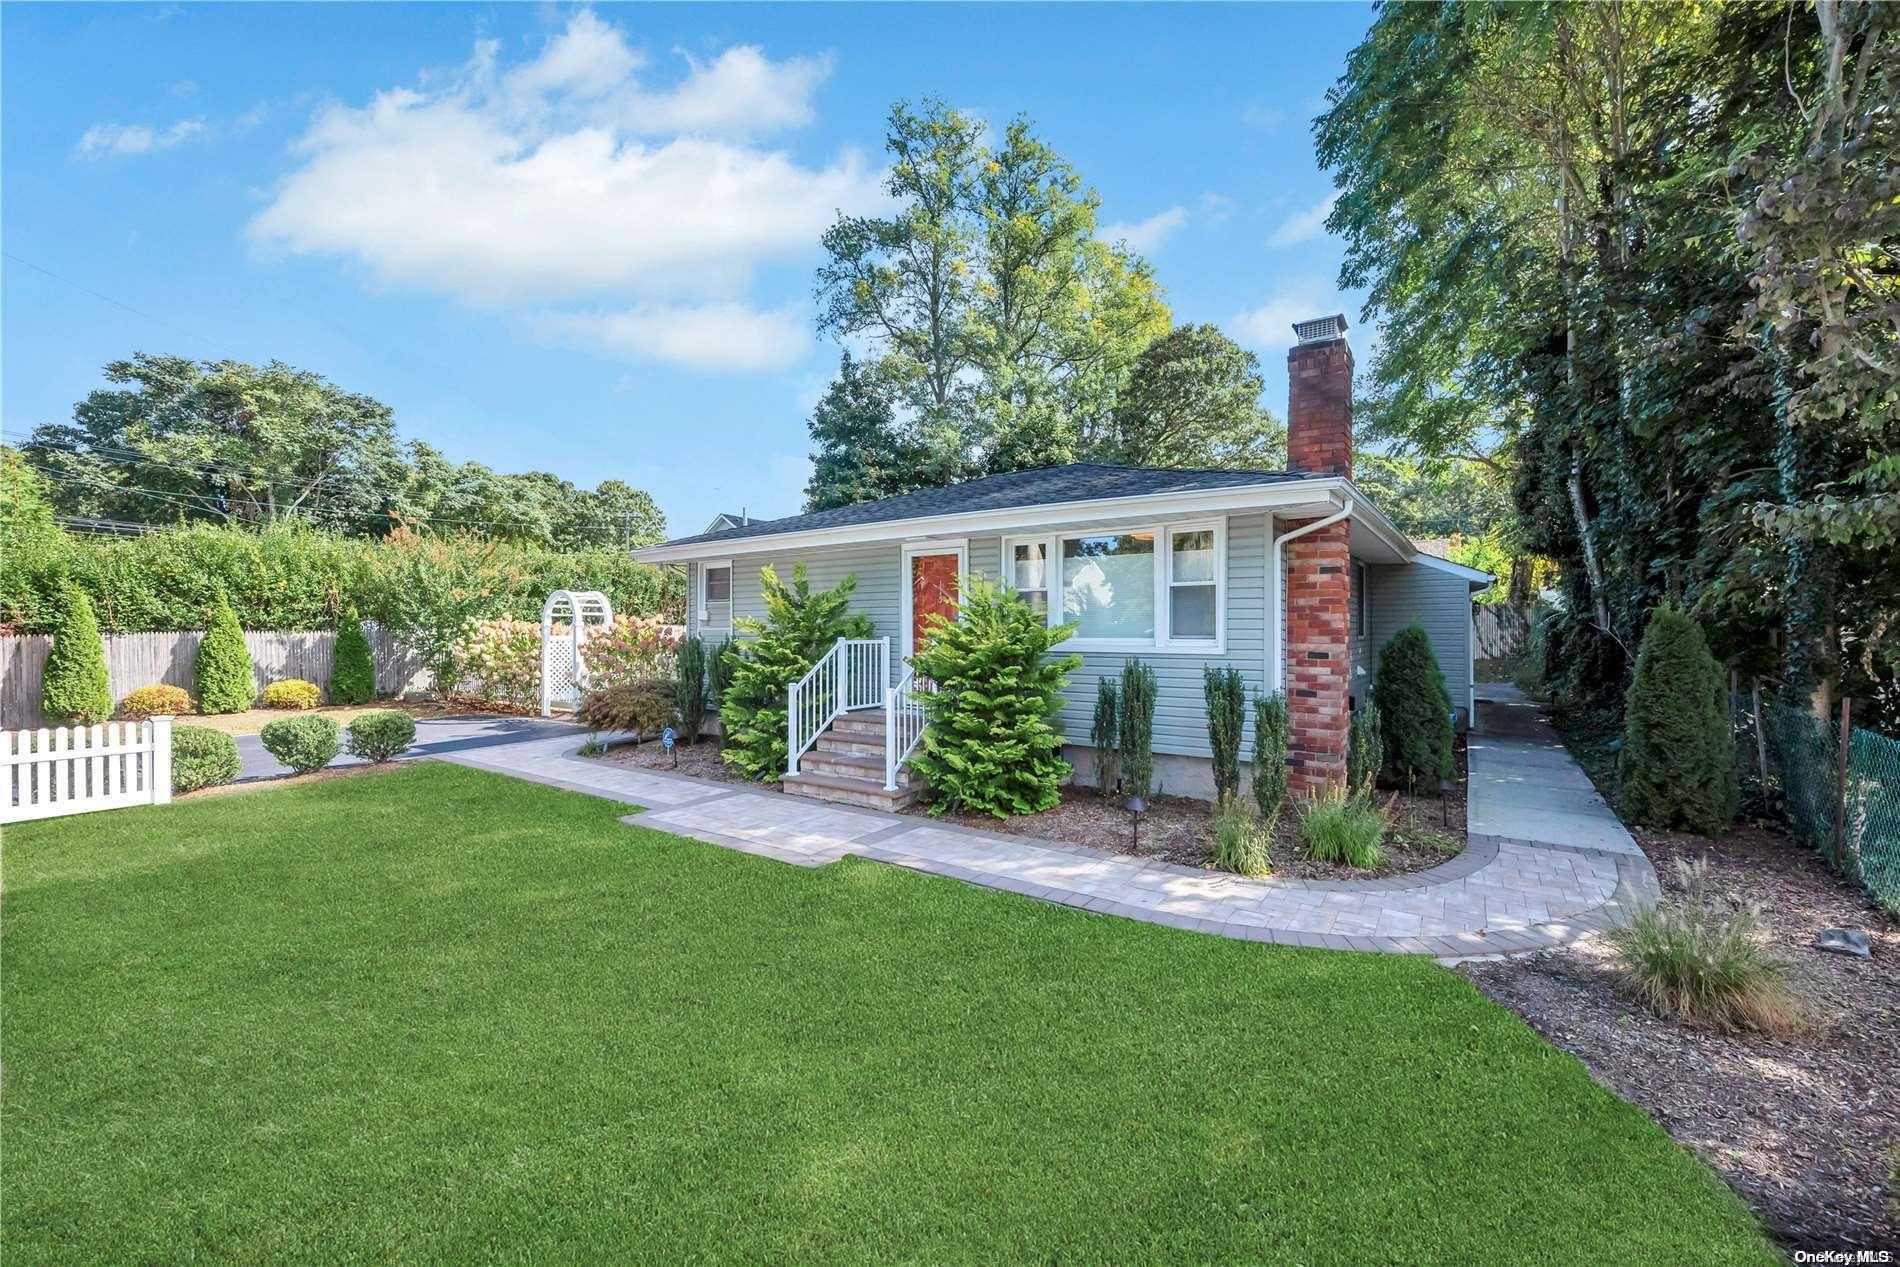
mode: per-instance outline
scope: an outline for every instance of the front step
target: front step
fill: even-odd
[[[919,799],[923,788],[915,785],[901,786],[894,791],[888,791],[883,787],[881,778],[867,779],[808,772],[785,775],[781,782],[785,793],[817,800],[896,812],[908,807]]]
[[[885,718],[882,710],[862,710],[839,715],[799,760],[799,772],[785,776],[782,782],[786,793],[825,801],[893,811],[908,807],[918,799],[924,787],[907,768],[899,769],[897,789],[888,791],[884,787],[886,744]]]

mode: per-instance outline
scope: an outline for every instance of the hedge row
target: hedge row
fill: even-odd
[[[547,594],[555,588],[592,589],[606,593],[618,613],[683,620],[683,582],[679,575],[632,562],[622,551],[607,549],[572,552],[470,538],[431,539],[402,531],[377,541],[334,535],[293,523],[260,531],[199,525],[123,538],[40,530],[19,531],[0,554],[0,633],[52,633],[60,616],[61,577],[68,577],[88,595],[102,632],[141,632],[204,628],[222,590],[246,629],[287,631],[336,628],[353,606],[362,617],[382,620],[401,602],[400,588],[414,584],[420,555],[451,556],[451,572],[483,590],[482,616],[538,620]]]

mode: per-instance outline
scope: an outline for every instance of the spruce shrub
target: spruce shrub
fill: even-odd
[[[167,684],[156,684],[138,688],[129,693],[118,703],[118,716],[126,720],[142,720],[161,715],[179,716],[194,713],[194,707],[189,694],[182,688]]]
[[[314,683],[299,679],[283,679],[267,684],[258,702],[261,708],[303,711],[315,708],[321,703],[321,690]]]
[[[199,645],[195,660],[195,678],[201,711],[207,714],[233,713],[250,709],[257,695],[252,663],[237,617],[228,600],[221,593],[215,606],[209,628]]]
[[[332,701],[338,705],[359,706],[370,702],[375,696],[375,672],[371,647],[353,607],[339,628],[334,645],[333,668],[328,688]]]
[[[761,568],[761,590],[767,619],[737,618],[735,628],[752,636],[743,647],[732,652],[732,679],[723,696],[719,716],[728,745],[721,756],[754,780],[776,781],[784,776],[787,759],[787,692],[840,638],[872,637],[873,628],[868,618],[848,611],[856,580],[849,574],[835,589],[812,592],[803,562],[795,564],[791,585],[784,584],[770,565]]]
[[[1153,774],[1152,734],[1157,694],[1157,683],[1153,669],[1132,657],[1125,663],[1121,677],[1119,722],[1120,762],[1126,791],[1131,796],[1147,797],[1152,790]]]
[[[1653,613],[1640,646],[1634,676],[1626,695],[1624,744],[1619,760],[1620,806],[1626,819],[1656,829],[1682,828],[1703,835],[1720,835],[1732,824],[1739,804],[1739,782],[1722,671],[1710,652],[1704,634],[1693,618],[1666,604]]]
[[[388,709],[371,711],[360,714],[351,721],[347,729],[347,748],[350,755],[374,762],[385,762],[405,751],[413,744],[417,728],[413,717],[399,710]]]
[[[1239,752],[1243,735],[1246,706],[1245,686],[1240,672],[1232,667],[1220,668],[1204,667],[1204,696],[1217,804],[1226,807],[1237,794],[1239,783]]]
[[[111,716],[113,705],[103,644],[90,602],[82,591],[70,586],[64,592],[65,606],[43,673],[41,710],[45,717],[74,724],[94,725]]]
[[[704,642],[698,635],[692,635],[681,643],[676,654],[677,688],[675,705],[681,738],[689,745],[697,742],[707,712],[708,672],[708,657]]]
[[[931,786],[931,813],[966,807],[1002,818],[1050,809],[1060,801],[1060,785],[1072,769],[1060,756],[1062,737],[1054,724],[1066,675],[1081,665],[1081,656],[1049,657],[1050,649],[1074,634],[1073,624],[1050,628],[1043,615],[1010,591],[980,577],[967,580],[957,619],[937,618],[929,644],[912,659],[918,675],[935,683],[936,690],[919,696],[928,723],[910,764]]]
[[[1262,819],[1276,820],[1288,791],[1289,719],[1287,702],[1283,692],[1258,695],[1254,701],[1255,732],[1252,765],[1252,785],[1257,808]]]
[[[312,772],[325,766],[338,755],[340,748],[340,730],[335,720],[325,715],[311,714],[274,720],[263,727],[260,738],[266,750],[279,761],[300,774]]]
[[[1091,726],[1090,740],[1094,753],[1097,787],[1104,796],[1113,795],[1120,778],[1119,722],[1119,694],[1116,680],[1105,676],[1098,680],[1095,708]]]
[[[1379,709],[1384,752],[1384,775],[1392,784],[1409,789],[1432,788],[1454,774],[1454,731],[1451,719],[1452,704],[1440,669],[1423,626],[1415,621],[1395,635],[1380,652],[1372,699]]]
[[[191,792],[205,787],[227,784],[237,779],[242,770],[242,763],[235,737],[207,726],[174,726],[172,733],[172,790],[176,793]]]

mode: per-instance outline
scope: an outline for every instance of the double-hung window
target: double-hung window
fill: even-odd
[[[1219,654],[1224,644],[1225,524],[1221,521],[1127,527],[1008,539],[1002,544],[1007,582],[1035,609],[1046,613],[1049,624],[1075,623],[1078,631],[1066,648]]]
[[[730,625],[731,569],[730,560],[704,562],[700,567],[701,589],[699,608],[700,624],[723,628]]]

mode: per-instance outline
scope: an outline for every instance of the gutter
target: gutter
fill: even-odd
[[[1342,508],[1330,516],[1310,522],[1290,532],[1271,537],[1269,577],[1270,603],[1272,612],[1271,631],[1266,653],[1269,690],[1276,693],[1284,691],[1285,658],[1282,652],[1284,644],[1284,547],[1286,543],[1353,517],[1357,506],[1350,495],[1341,498]],[[1273,519],[1269,515],[1268,530],[1272,534]]]

